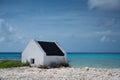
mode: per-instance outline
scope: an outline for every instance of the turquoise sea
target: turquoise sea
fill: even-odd
[[[87,67],[102,68],[120,68],[120,53],[67,53],[67,58],[71,67]],[[5,60],[19,60],[17,61],[21,60],[21,53],[15,52],[17,53],[0,53],[0,61]]]

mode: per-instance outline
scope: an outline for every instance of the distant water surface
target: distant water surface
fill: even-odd
[[[7,60],[15,60],[20,61],[21,59],[21,53],[19,52],[6,52],[8,53],[4,52],[6,53],[0,53],[0,61]]]
[[[68,53],[67,57],[69,62],[72,67],[87,67],[102,68],[120,68],[120,53]]]
[[[71,66],[72,67],[87,67],[102,68],[120,68],[120,53],[67,53],[67,58],[69,62],[69,63]],[[10,52],[6,53],[0,53],[0,61],[7,60],[15,60],[20,61],[21,59],[21,53],[18,52],[14,53],[10,53],[12,52],[8,53]]]

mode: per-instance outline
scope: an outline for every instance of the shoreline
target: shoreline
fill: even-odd
[[[12,68],[0,69],[0,80],[120,80],[120,69],[109,69],[93,68],[87,68],[89,67],[81,68],[56,68],[46,69],[42,69],[34,67],[16,67]]]

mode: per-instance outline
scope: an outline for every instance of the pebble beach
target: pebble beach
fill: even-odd
[[[58,68],[46,69],[42,69],[34,67],[15,67],[17,68],[12,68],[0,69],[0,80],[120,80],[120,69],[108,69],[92,68],[87,68],[89,67],[81,68]]]

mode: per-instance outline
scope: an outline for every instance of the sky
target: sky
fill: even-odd
[[[0,52],[20,52],[24,50],[30,40],[33,39],[43,41],[57,41],[59,44],[65,51],[70,52],[120,52],[120,0],[0,0]]]

